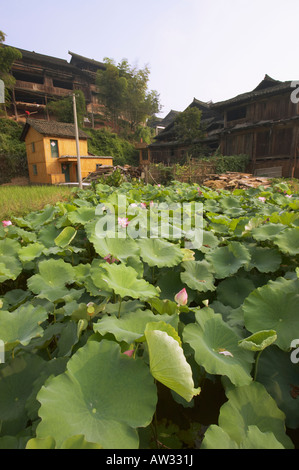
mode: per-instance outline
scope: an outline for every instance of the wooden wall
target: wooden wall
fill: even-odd
[[[68,164],[70,173],[70,182],[77,182],[77,161],[76,157],[77,153],[76,144],[76,140],[70,138],[46,137],[41,135],[34,129],[31,126],[25,138],[28,165],[30,182],[42,184],[56,184],[65,182],[65,176],[62,172],[62,164]],[[82,179],[84,178],[91,172],[95,171],[98,164],[105,165],[113,165],[113,157],[90,157],[90,158],[80,158]],[[87,140],[79,140],[79,151],[81,157],[88,157]],[[58,140],[58,146],[59,158],[53,158],[51,154],[51,140]]]

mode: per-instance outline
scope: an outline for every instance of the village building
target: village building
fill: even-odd
[[[258,175],[277,177],[299,177],[299,163],[298,159],[299,141],[299,104],[292,97],[294,93],[293,82],[289,81],[281,82],[266,75],[254,90],[239,95],[228,100],[216,103],[204,103],[198,100],[194,99],[190,106],[197,106],[202,112],[202,122],[206,133],[202,143],[207,148],[207,154],[212,154],[216,151],[222,155],[249,155],[248,171]],[[144,164],[163,162],[169,164],[181,161],[188,149],[175,140],[174,131],[174,120],[163,130],[157,135],[154,142],[145,149],[140,149],[140,162]]]
[[[66,60],[33,52],[18,48],[22,55],[22,58],[15,61],[12,66],[11,72],[16,81],[12,92],[11,103],[11,107],[8,111],[9,115],[19,121],[25,121],[29,114],[38,119],[50,120],[47,105],[50,101],[57,100],[66,97],[76,90],[81,90],[84,95],[86,103],[86,108],[85,127],[96,127],[102,125],[103,121],[103,105],[99,104],[96,91],[96,74],[97,70],[105,70],[105,64],[97,61],[80,56],[72,52],[68,52],[71,56],[70,63]]]
[[[20,138],[25,142],[28,165],[30,183],[37,184],[56,184],[78,182],[77,165],[77,152],[75,128],[74,124],[56,122],[38,119],[27,119]],[[95,156],[88,153],[88,135],[79,128],[79,148],[81,172],[82,180],[103,165],[113,166],[113,158],[109,156]]]

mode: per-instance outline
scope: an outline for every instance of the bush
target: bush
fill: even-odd
[[[88,149],[90,153],[100,156],[112,156],[113,158],[114,165],[120,165],[122,166],[126,164],[134,166],[138,166],[139,162],[139,153],[131,143],[124,139],[120,138],[117,134],[105,129],[84,129],[85,132],[91,136],[88,142]]]
[[[1,118],[0,121],[0,184],[10,181],[13,177],[24,176],[28,176],[28,172],[25,143],[20,141],[20,137],[23,129],[22,125],[17,123],[16,122],[6,118]]]

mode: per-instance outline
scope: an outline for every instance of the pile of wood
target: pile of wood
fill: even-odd
[[[260,186],[264,186],[266,188],[271,186],[270,179],[266,177],[254,176],[248,173],[232,172],[228,172],[224,174],[211,174],[203,181],[203,185],[209,187],[213,189],[224,189],[228,190],[241,189],[256,188]]]
[[[104,176],[105,177],[109,176],[115,171],[119,169],[122,175],[123,175],[129,179],[132,178],[140,178],[142,172],[140,167],[133,167],[129,165],[122,166],[116,165],[118,166],[102,165],[99,169],[93,172],[89,173],[89,175],[85,178],[84,178],[83,182],[92,183],[90,182],[96,181],[100,178]]]

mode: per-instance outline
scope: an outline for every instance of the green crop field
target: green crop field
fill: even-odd
[[[13,216],[22,216],[30,212],[42,209],[47,204],[55,204],[56,202],[66,200],[70,198],[72,194],[72,188],[61,186],[31,186],[0,186],[0,220],[7,219]]]

